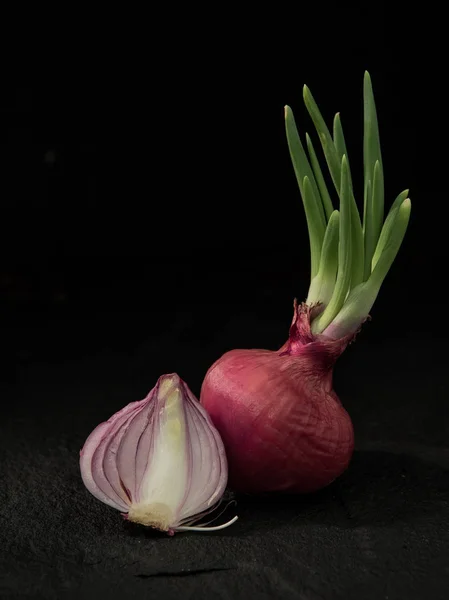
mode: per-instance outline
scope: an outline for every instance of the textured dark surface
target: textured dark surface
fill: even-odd
[[[95,500],[84,488],[79,475],[78,452],[90,430],[126,403],[143,397],[161,373],[177,371],[198,394],[204,370],[219,354],[233,346],[281,346],[290,323],[291,309],[288,286],[276,286],[278,297],[255,309],[251,294],[262,297],[267,280],[256,272],[236,278],[236,269],[196,277],[189,302],[176,306],[174,299],[165,311],[129,311],[126,302],[103,311],[79,314],[70,311],[70,294],[59,315],[36,312],[33,327],[27,322],[27,335],[17,324],[5,338],[16,363],[4,363],[2,393],[4,409],[1,425],[0,548],[1,563],[0,598],[86,599],[109,598],[265,598],[309,600],[446,599],[449,577],[449,418],[444,368],[444,339],[422,340],[427,352],[419,352],[405,326],[386,332],[387,315],[378,314],[336,364],[335,386],[354,421],[357,448],[349,471],[327,489],[308,497],[266,498],[237,497],[237,505],[228,507],[229,518],[236,512],[240,520],[227,530],[209,534],[189,533],[166,537],[125,523],[118,513]],[[214,308],[223,316],[212,329],[213,310],[207,307],[209,294],[214,294],[231,273],[241,292],[235,303],[225,290]],[[184,267],[172,264],[174,279],[167,279],[166,302],[179,281]],[[90,290],[89,297],[93,307],[107,296]],[[137,288],[126,286],[131,297],[137,298]],[[75,293],[74,306],[82,304],[83,296]],[[398,293],[392,282],[385,293]]]

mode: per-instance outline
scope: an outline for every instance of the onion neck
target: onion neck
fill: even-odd
[[[326,382],[331,384],[332,372],[333,367],[337,359],[344,351],[349,343],[351,343],[355,337],[355,333],[334,339],[326,335],[312,333],[311,326],[311,322],[322,309],[320,305],[310,306],[305,303],[298,304],[295,298],[294,305],[294,313],[292,323],[290,327],[289,338],[285,344],[279,349],[280,356],[301,357],[306,363],[310,365],[310,372],[314,374],[319,374]]]

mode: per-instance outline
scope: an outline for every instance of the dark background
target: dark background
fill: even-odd
[[[2,598],[194,597],[317,598],[444,598],[449,581],[449,469],[444,280],[447,243],[445,228],[447,211],[445,135],[442,55],[435,27],[439,15],[414,15],[397,23],[384,5],[372,9],[341,6],[326,14],[283,14],[281,28],[240,15],[202,15],[194,28],[179,15],[175,24],[153,18],[144,32],[126,26],[94,32],[92,50],[80,30],[62,52],[60,40],[49,44],[51,53],[31,44],[21,57],[6,55],[0,102],[1,226],[1,392],[3,400],[0,451],[1,466]],[[223,533],[166,537],[126,528],[118,515],[89,496],[79,477],[78,452],[91,429],[127,403],[144,397],[161,374],[176,371],[198,395],[206,369],[224,352],[235,347],[279,348],[287,337],[294,297],[306,298],[309,275],[309,252],[305,219],[284,136],[283,105],[293,107],[300,132],[314,132],[302,101],[302,84],[308,84],[329,125],[340,110],[358,199],[362,188],[362,87],[365,68],[371,73],[378,110],[385,174],[387,207],[400,191],[409,187],[413,213],[405,242],[373,308],[372,319],[337,364],[334,386],[355,422],[356,448],[353,464],[342,478],[318,494],[298,499],[238,498],[239,521]]]

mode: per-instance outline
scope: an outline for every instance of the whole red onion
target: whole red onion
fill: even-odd
[[[329,484],[347,468],[353,452],[354,438],[352,422],[333,389],[332,380],[334,364],[368,316],[386,276],[396,257],[408,226],[411,209],[407,188],[397,196],[384,220],[384,176],[376,109],[370,75],[365,71],[363,87],[363,143],[364,157],[363,215],[359,215],[340,114],[336,113],[331,133],[308,87],[303,87],[303,99],[319,138],[330,176],[339,200],[339,210],[335,209],[310,136],[306,135],[307,153],[297,129],[292,109],[287,105],[284,110],[287,144],[303,202],[309,235],[311,264],[310,271],[311,279],[306,303],[299,306],[295,303],[289,339],[279,351],[257,350],[234,350],[223,355],[207,372],[201,391],[200,401],[209,413],[224,442],[228,460],[230,487],[238,491],[254,493],[275,491],[312,492]]]
[[[329,484],[347,468],[353,452],[354,438],[352,422],[332,386],[332,375],[334,363],[354,336],[350,335],[336,340],[323,335],[313,335],[310,328],[311,310],[305,303],[298,306],[295,301],[293,321],[288,341],[279,351],[257,350],[233,350],[223,355],[208,371],[202,386],[200,400],[220,433],[227,453],[230,487],[237,491],[252,493],[275,491],[296,492],[312,492]]]

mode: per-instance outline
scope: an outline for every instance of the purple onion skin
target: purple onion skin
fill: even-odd
[[[351,420],[332,387],[333,365],[354,336],[335,340],[322,336],[314,336],[310,329],[310,309],[305,304],[297,306],[295,301],[295,311],[289,339],[279,351],[258,350],[234,350],[226,353],[208,369],[202,386],[200,400],[210,415],[223,440],[228,458],[229,486],[236,491],[248,493],[279,492],[306,493],[318,490],[328,485],[347,469],[354,450],[354,433]]]

